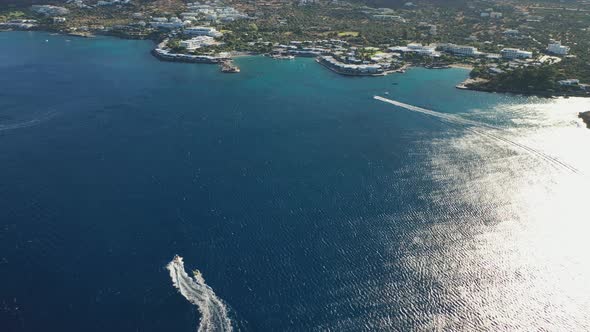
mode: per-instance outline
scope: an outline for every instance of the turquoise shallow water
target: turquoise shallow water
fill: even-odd
[[[590,161],[586,152],[590,134],[576,117],[578,111],[590,109],[589,101],[575,98],[551,100],[457,90],[453,86],[464,79],[468,71],[412,69],[405,74],[374,78],[340,77],[308,59],[281,61],[260,57],[238,58],[241,74],[222,75],[215,66],[158,62],[149,53],[152,43],[105,38],[83,39],[39,33],[0,33],[0,211],[0,321],[3,331],[194,331],[199,324],[199,311],[173,288],[166,265],[176,253],[182,255],[187,269],[199,268],[206,282],[225,303],[234,328],[245,330],[510,330],[590,330],[590,301],[586,201]],[[404,109],[372,99],[375,94],[431,110],[430,115]]]

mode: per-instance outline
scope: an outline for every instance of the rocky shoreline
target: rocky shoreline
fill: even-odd
[[[556,91],[527,91],[504,89],[496,89],[482,86],[481,82],[482,83],[488,80],[478,78],[474,79],[469,78],[456,86],[458,89],[492,93],[505,93],[517,95],[532,96],[547,98],[566,97],[590,97],[590,91],[583,90],[577,91],[562,91],[564,92]]]
[[[588,128],[590,129],[590,111],[585,111],[587,112],[580,112],[578,115],[578,117],[582,119]]]

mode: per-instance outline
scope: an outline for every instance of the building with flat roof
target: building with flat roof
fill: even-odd
[[[501,50],[501,54],[503,58],[510,59],[519,59],[532,58],[532,52],[528,51],[526,51],[514,48],[505,48]]]
[[[409,53],[415,53],[423,55],[431,56],[436,57],[440,56],[440,52],[436,52],[436,47],[431,45],[423,45],[419,43],[410,43],[405,46],[400,46],[390,47],[388,50],[392,52]]]
[[[547,49],[547,51],[554,54],[559,55],[567,55],[570,49],[570,47],[562,45],[560,41],[552,41],[548,44]]]
[[[564,79],[566,80],[561,80],[557,82],[562,86],[568,86],[577,85],[579,84],[579,80],[577,79]]]
[[[457,55],[466,56],[476,56],[481,54],[477,49],[476,47],[464,45],[459,45],[448,43],[444,43],[446,44],[440,44],[438,45],[443,51]]]
[[[217,44],[213,37],[207,36],[199,36],[186,40],[182,40],[179,45],[190,51],[192,51],[200,48]]]
[[[221,37],[223,34],[215,29],[214,27],[196,26],[192,27],[188,27],[184,29],[184,33],[190,35],[200,36]]]

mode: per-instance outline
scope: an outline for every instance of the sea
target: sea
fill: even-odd
[[[590,164],[590,132],[576,114],[590,109],[590,98],[550,99],[459,90],[454,87],[470,73],[464,69],[431,70],[418,68],[382,77],[343,77],[306,58],[279,60],[259,56],[239,57],[240,74],[222,74],[215,65],[160,62],[150,54],[153,42],[100,37],[82,38],[38,32],[0,32],[0,332],[40,331],[512,331],[590,331],[590,215],[588,199]]]

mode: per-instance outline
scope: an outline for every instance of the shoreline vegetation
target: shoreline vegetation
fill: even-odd
[[[544,97],[590,97],[590,90],[588,85],[579,84],[578,80],[569,80],[560,78],[560,74],[554,66],[546,64],[534,67],[517,68],[510,72],[502,72],[492,75],[486,73],[478,72],[478,68],[474,68],[470,73],[470,77],[456,87],[458,88],[485,92],[506,93]]]

